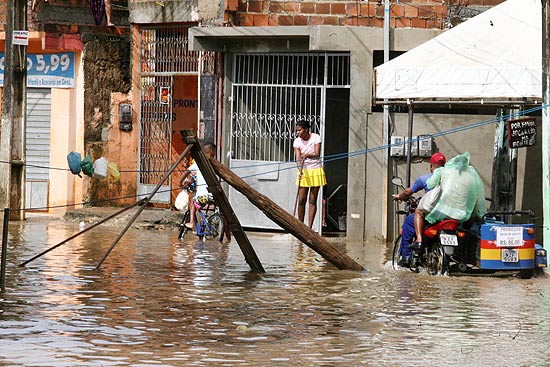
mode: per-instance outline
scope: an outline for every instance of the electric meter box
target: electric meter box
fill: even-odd
[[[419,156],[418,155],[418,137],[416,136],[412,136],[411,139],[411,157]],[[405,137],[404,140],[404,155],[407,156],[408,152],[408,137]]]
[[[433,153],[433,137],[430,135],[419,135],[418,138],[418,155],[421,157],[430,157]]]
[[[403,157],[404,155],[404,137],[402,136],[391,136],[390,143],[390,156],[393,157]]]
[[[119,119],[120,126],[120,130],[125,131],[131,131],[132,129],[132,105],[130,104],[120,104]]]

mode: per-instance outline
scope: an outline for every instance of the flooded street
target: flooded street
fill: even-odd
[[[550,366],[550,280],[546,278],[523,280],[511,277],[435,277],[403,270],[396,271],[387,266],[386,249],[381,245],[371,245],[359,261],[369,269],[363,273],[336,270],[318,255],[288,235],[251,234],[250,239],[267,274],[251,274],[237,243],[201,242],[190,236],[179,242],[176,231],[129,230],[98,270],[94,268],[120,232],[120,228],[99,227],[65,244],[23,267],[17,265],[79,231],[79,224],[56,221],[32,220],[25,223],[10,222],[6,291],[0,294],[0,366],[387,366]]]

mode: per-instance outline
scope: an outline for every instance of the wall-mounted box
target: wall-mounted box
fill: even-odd
[[[418,136],[419,156],[422,157],[430,157],[433,153],[433,137],[430,135],[420,135]]]
[[[404,137],[402,136],[391,136],[390,143],[390,156],[395,157],[400,157],[404,156],[404,144],[403,146],[404,141]]]
[[[418,155],[418,137],[416,136],[412,136],[411,141],[411,157],[419,156]],[[405,137],[404,140],[404,155],[407,156],[409,147],[408,144],[408,137]]]

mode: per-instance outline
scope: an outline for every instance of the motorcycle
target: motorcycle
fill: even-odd
[[[493,274],[497,272],[512,272],[523,278],[529,278],[535,274],[543,274],[547,265],[547,251],[540,245],[535,243],[535,234],[534,213],[530,211],[494,211],[488,213],[481,218],[473,218],[464,223],[460,223],[452,218],[424,227],[422,247],[412,247],[413,253],[409,266],[410,271],[419,272],[422,268],[432,275],[450,273],[472,273]],[[394,268],[398,268],[395,254],[400,253],[401,240],[394,242],[392,264]],[[532,223],[505,223],[504,218],[511,222],[514,216],[527,216]],[[401,178],[395,176],[391,181],[397,186],[403,187]]]

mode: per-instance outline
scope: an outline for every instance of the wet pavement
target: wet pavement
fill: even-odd
[[[365,272],[340,271],[288,234],[247,233],[267,273],[251,273],[236,242],[200,241],[191,235],[180,242],[174,224],[140,219],[135,225],[156,229],[130,229],[99,268],[95,267],[120,232],[120,225],[101,226],[61,246],[23,267],[17,265],[74,234],[94,222],[82,217],[67,221],[38,216],[21,223],[10,222],[6,289],[0,296],[0,366],[437,366],[550,366],[548,351],[550,334],[550,282],[548,278],[519,279],[512,277],[433,276],[392,269],[387,262],[389,251],[384,244],[369,244],[362,254],[349,254],[369,269]]]

